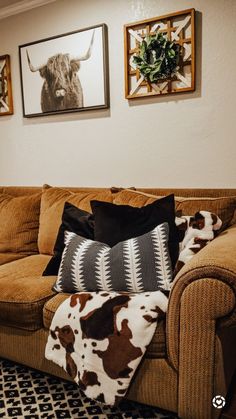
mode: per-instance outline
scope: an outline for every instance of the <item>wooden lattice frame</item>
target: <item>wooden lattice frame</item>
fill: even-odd
[[[9,115],[13,114],[13,107],[12,90],[11,85],[10,64],[10,59],[9,55],[2,55],[4,56],[0,56],[0,116]]]
[[[170,14],[140,21],[130,24],[124,25],[124,39],[125,61],[125,98],[130,99],[151,96],[161,96],[165,94],[170,94],[191,91],[195,90],[195,9],[189,9]],[[154,83],[150,83],[146,81],[134,64],[133,59],[134,54],[138,52],[140,43],[144,39],[146,35],[151,35],[155,33],[157,26],[160,26],[159,32],[162,32],[171,41],[173,41],[180,45],[181,51],[180,67],[175,76],[168,80],[161,80]]]

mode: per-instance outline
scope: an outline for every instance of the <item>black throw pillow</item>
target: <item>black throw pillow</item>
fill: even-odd
[[[154,229],[156,226],[165,222],[169,223],[169,238],[168,245],[173,269],[175,267],[179,252],[179,245],[178,230],[175,224],[175,206],[174,195],[172,194],[157,200],[150,204],[140,208],[127,205],[118,205],[111,203],[93,200],[91,201],[91,205],[94,216],[95,225],[94,230],[94,240],[108,244],[111,247],[118,243],[144,234]]]
[[[61,261],[62,254],[65,246],[64,243],[64,234],[65,230],[76,233],[76,234],[92,240],[94,239],[94,219],[93,215],[67,202],[66,202],[64,206],[62,217],[62,223],[59,229],[56,241],[54,248],[54,253],[43,273],[43,276],[58,275],[59,268]]]

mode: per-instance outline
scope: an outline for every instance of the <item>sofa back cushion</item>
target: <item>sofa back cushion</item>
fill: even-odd
[[[190,215],[194,216],[196,212],[201,211],[208,211],[217,214],[222,221],[222,226],[220,231],[223,230],[233,223],[235,222],[236,200],[236,196],[218,197],[183,197],[175,195],[175,204],[176,210],[179,215]],[[141,191],[128,189],[124,189],[116,194],[113,200],[114,203],[119,204],[127,204],[132,206],[139,207],[149,204],[158,198],[161,198],[161,196],[148,193]]]
[[[112,194],[109,190],[95,191],[90,191],[72,192],[66,189],[54,187],[43,189],[41,204],[40,219],[38,242],[39,252],[42,254],[46,254],[53,255],[54,246],[57,238],[58,231],[62,221],[62,215],[65,202],[68,202],[81,209],[90,213],[91,211],[90,201],[94,199],[101,201],[112,202]]]
[[[25,256],[38,253],[38,248],[37,244],[39,223],[41,193],[37,193],[32,195],[14,197],[4,193],[0,195],[0,253],[6,253],[8,252],[24,254]]]
[[[191,215],[193,216],[196,212],[201,211],[208,211],[215,214],[220,218],[222,222],[222,226],[220,230],[221,231],[228,227],[232,222],[234,217],[234,213],[236,208],[236,197],[228,197],[208,198],[202,197],[204,198],[193,198],[179,197],[175,197],[176,207],[176,211],[181,215]]]

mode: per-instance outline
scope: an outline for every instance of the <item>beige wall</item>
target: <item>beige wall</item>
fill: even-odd
[[[0,21],[0,55],[9,53],[12,61],[12,78],[15,112],[13,116],[0,118],[0,184],[39,185],[46,182],[55,185],[107,186],[120,185],[191,187],[236,187],[236,112],[236,63],[235,44],[236,22],[236,0],[128,0],[57,0],[56,2]],[[22,110],[18,53],[18,45],[104,22],[108,25],[109,43],[111,109],[107,110],[28,119],[22,118]],[[129,102],[124,99],[123,61],[123,24],[183,9],[194,7],[199,12],[197,18],[197,89],[195,93]]]

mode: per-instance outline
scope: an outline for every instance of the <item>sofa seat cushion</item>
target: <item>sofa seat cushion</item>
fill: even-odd
[[[64,293],[58,293],[44,304],[43,311],[43,323],[45,328],[48,329],[49,329],[54,315],[57,309],[63,301],[64,301],[72,294]]]
[[[19,253],[12,253],[8,252],[10,253],[0,253],[0,265],[11,262],[16,260],[21,259],[26,257],[26,255]]]
[[[147,349],[146,358],[165,358],[167,353],[166,348],[166,335],[165,326],[166,322],[165,318],[158,320],[157,327],[152,340]],[[49,329],[54,315],[57,309],[63,301],[71,295],[67,293],[59,293],[50,299],[44,304],[43,313],[43,321],[45,329]]]
[[[41,276],[43,270],[48,262],[50,257],[45,255],[33,255],[28,257],[5,264],[0,267],[0,323],[6,326],[12,326],[27,330],[37,330],[43,326],[43,307],[45,302],[55,294],[51,289],[56,277],[50,276],[46,278]]]

